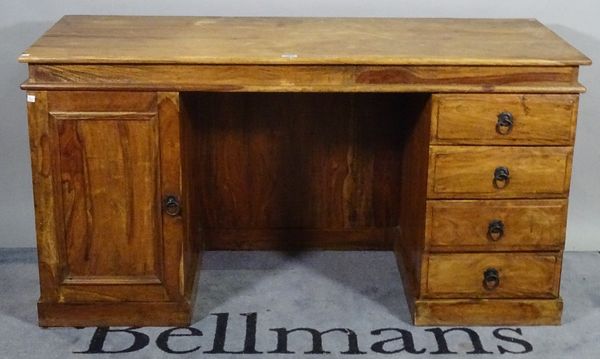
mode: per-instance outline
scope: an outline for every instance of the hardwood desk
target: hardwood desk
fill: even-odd
[[[65,16],[19,58],[29,65],[29,78],[22,86],[27,92],[41,290],[38,308],[41,326],[132,325],[188,325],[201,250],[274,249],[394,249],[415,325],[463,324],[559,324],[562,310],[559,288],[578,97],[585,90],[578,82],[578,67],[591,61],[535,20],[245,18]]]

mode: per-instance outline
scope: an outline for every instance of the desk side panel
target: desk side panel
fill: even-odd
[[[62,241],[57,240],[58,233],[62,233],[61,223],[58,219],[60,215],[55,211],[58,207],[56,202],[58,198],[55,194],[55,182],[53,178],[53,155],[51,150],[54,146],[52,144],[53,139],[50,134],[48,115],[47,92],[43,91],[27,92],[28,99],[27,106],[28,112],[29,138],[31,159],[36,231],[40,285],[40,302],[56,302],[59,295],[59,287],[63,277],[63,264],[65,260],[65,249]]]
[[[196,185],[195,180],[200,160],[200,153],[197,149],[200,128],[191,111],[190,97],[184,93],[167,93],[171,96],[177,97],[178,119],[180,125],[178,138],[180,142],[182,194],[184,200],[183,209],[186,220],[184,229],[185,235],[182,247],[182,260],[179,267],[180,272],[181,288],[186,299],[193,305],[195,298],[202,260],[202,255],[205,245],[205,236],[202,230],[200,197],[202,188]],[[170,119],[175,121],[174,117]]]
[[[425,244],[427,179],[429,150],[429,132],[432,108],[433,103],[430,96],[424,104],[415,103],[412,111],[416,114],[418,119],[409,130],[404,143],[402,168],[400,220],[399,225],[401,234],[395,242],[394,247],[395,254],[402,277],[407,300],[412,313],[414,314],[414,303],[420,294],[420,286]]]

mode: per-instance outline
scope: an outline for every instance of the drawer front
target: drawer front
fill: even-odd
[[[428,201],[427,208],[427,244],[430,251],[494,251],[535,250],[540,251],[561,250],[564,244],[567,212],[567,200],[557,200],[440,200]]]
[[[570,182],[572,147],[520,147],[498,146],[430,146],[430,154],[428,184],[428,198],[512,198],[565,197],[568,193]]]
[[[558,297],[561,263],[561,258],[559,254],[514,253],[493,254],[469,253],[471,254],[430,254],[428,261],[428,268],[424,294],[424,298],[554,298]]]
[[[433,109],[432,138],[432,143],[479,144],[490,144],[571,145],[574,139],[578,102],[578,95],[476,95],[436,95]]]

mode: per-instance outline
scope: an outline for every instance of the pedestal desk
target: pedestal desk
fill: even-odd
[[[27,93],[41,294],[38,309],[41,326],[134,325],[189,325],[202,250],[394,250],[415,325],[559,324],[562,308],[559,290],[579,92],[585,91],[578,81],[578,67],[591,61],[535,20],[161,17],[65,16],[19,57],[29,66],[29,77],[22,87]]]

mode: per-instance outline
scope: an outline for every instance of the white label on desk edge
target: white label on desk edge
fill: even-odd
[[[282,58],[293,59],[297,58],[298,56],[297,54],[293,53],[285,53],[281,55]]]
[[[36,96],[34,95],[27,95],[27,102],[31,103],[35,103],[36,100]]]

